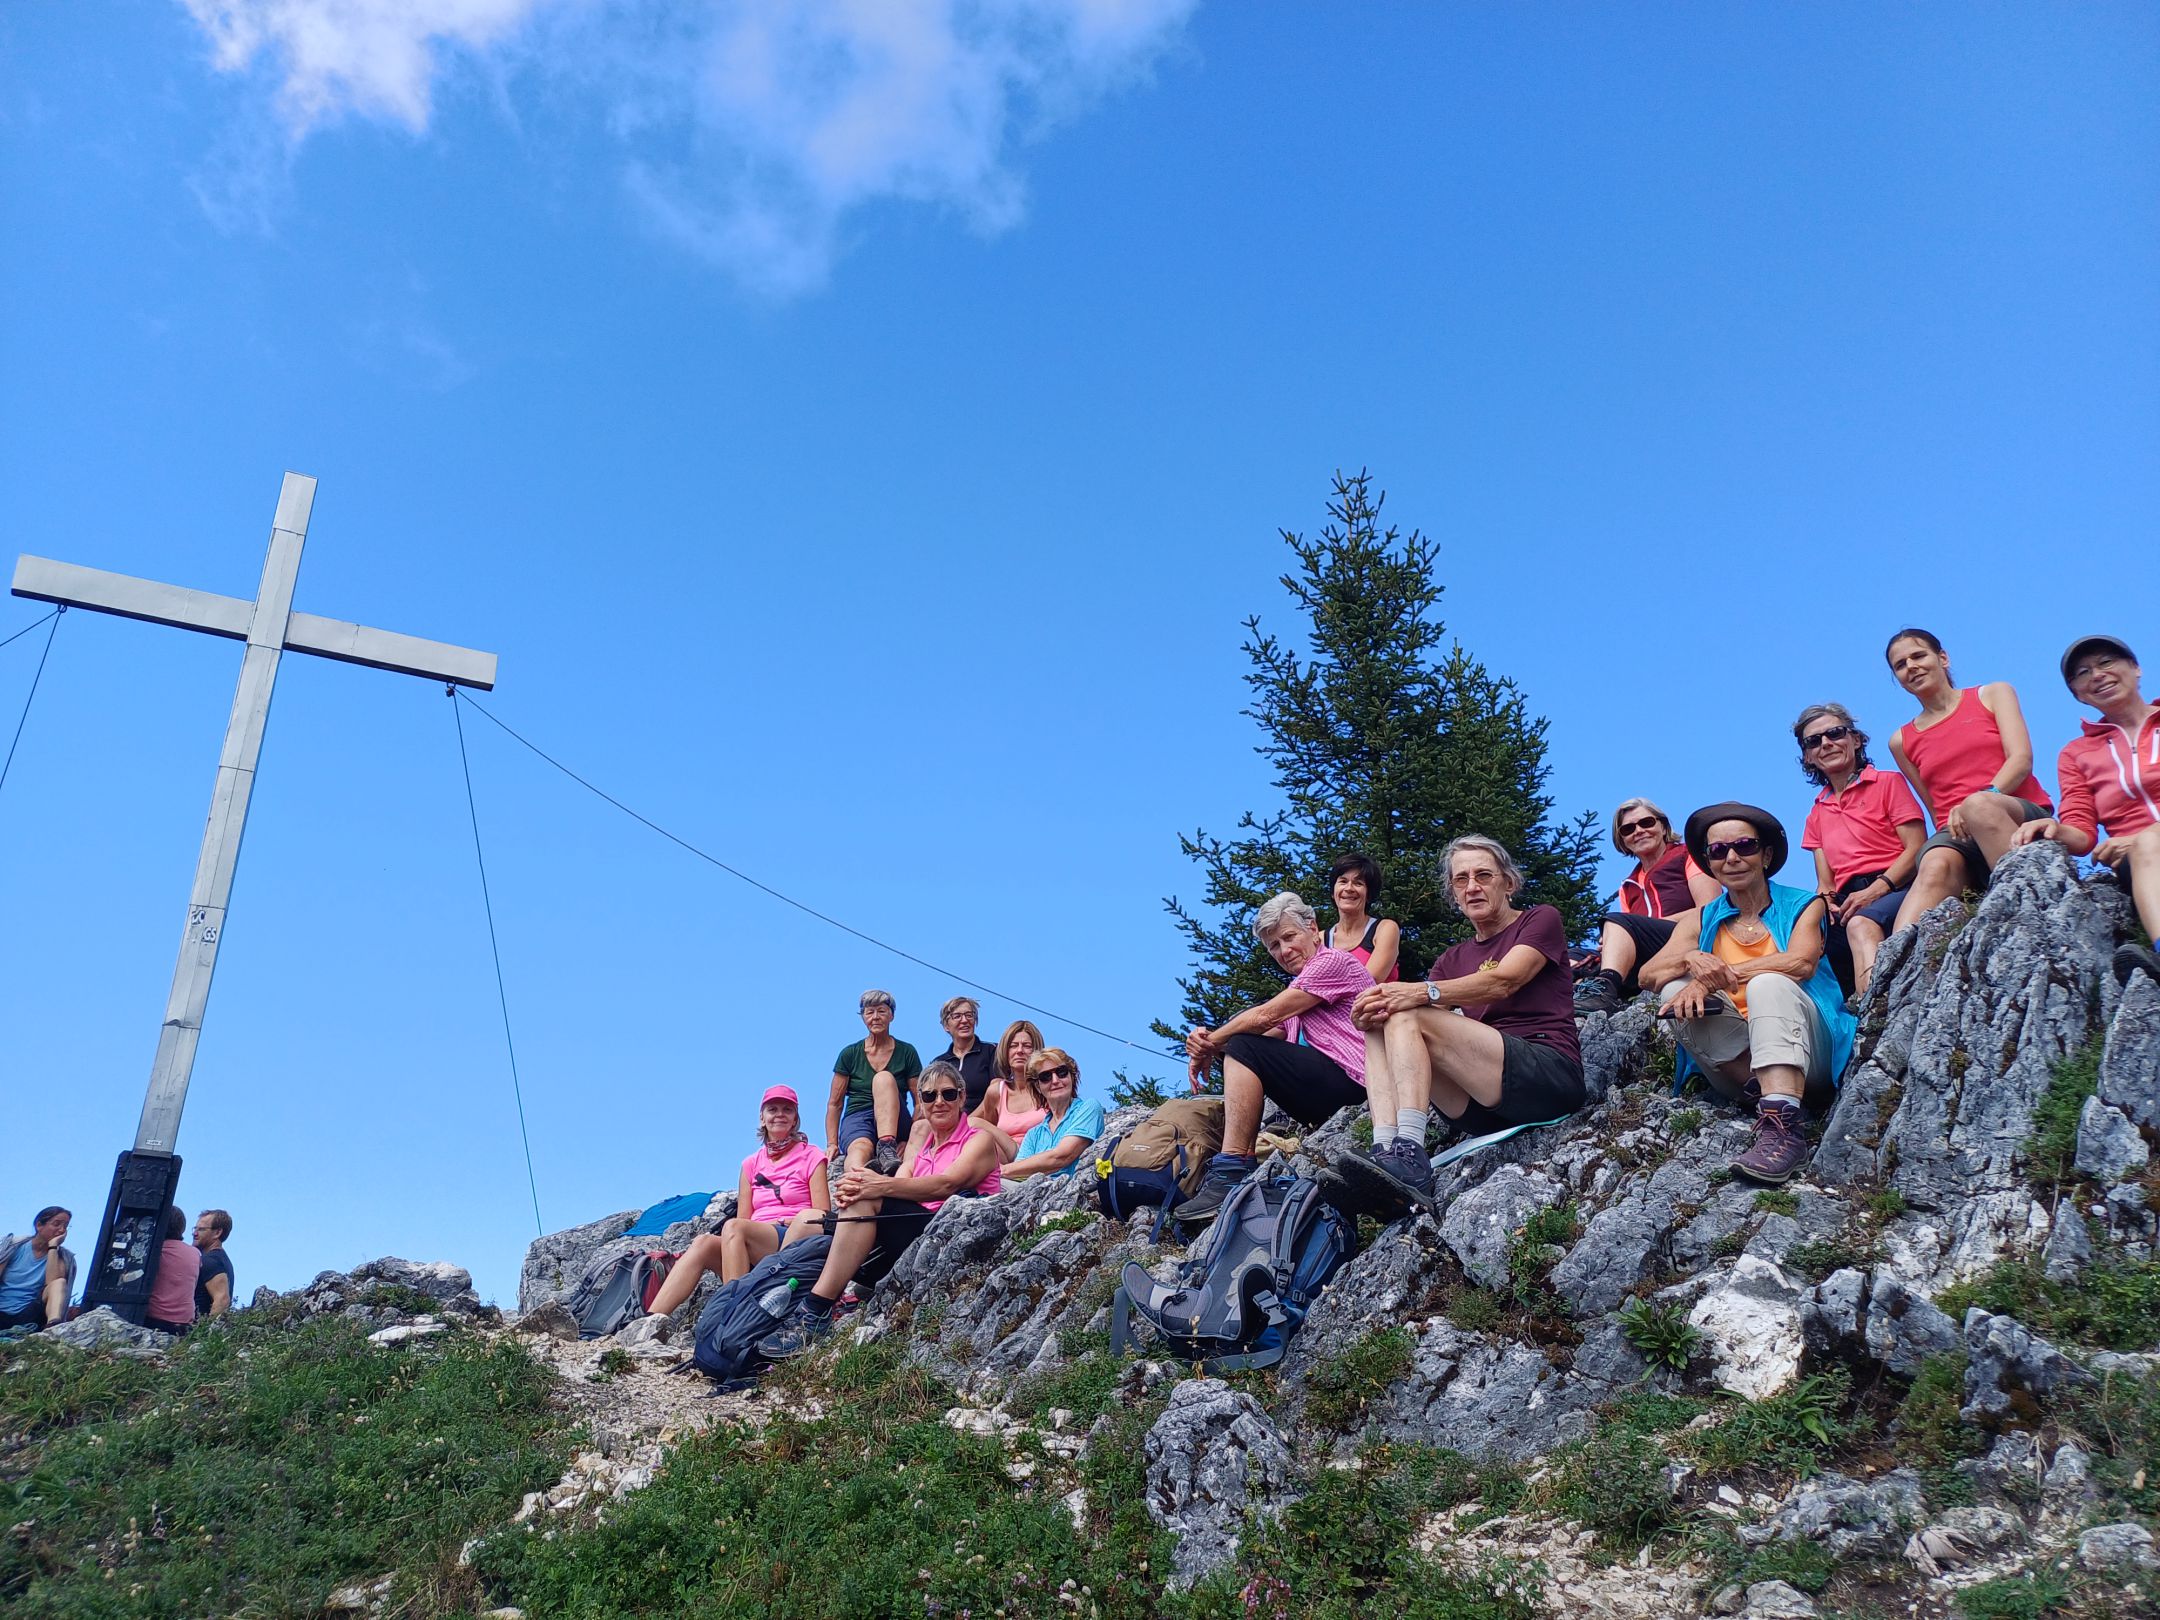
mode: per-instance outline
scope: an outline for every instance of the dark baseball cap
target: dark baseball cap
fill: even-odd
[[[2109,651],[2134,664],[2138,661],[2129,646],[2119,638],[2103,634],[2083,636],[2072,643],[2062,656],[2060,663],[2061,674],[2067,686],[2070,682],[2073,665],[2080,654],[2089,650],[2104,650]]]

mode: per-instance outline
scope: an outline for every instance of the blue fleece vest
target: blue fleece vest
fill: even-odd
[[[1830,1038],[1829,1074],[1833,1085],[1840,1084],[1853,1050],[1858,1020],[1845,1007],[1843,993],[1825,952],[1804,988],[1822,1016]],[[1787,950],[1803,911],[1818,898],[1813,891],[1769,882],[1770,903],[1762,916],[1780,953]],[[1710,954],[1718,927],[1739,913],[1726,892],[1704,907],[1697,949]],[[1676,1079],[1683,1080],[1696,1068],[1683,1049]]]

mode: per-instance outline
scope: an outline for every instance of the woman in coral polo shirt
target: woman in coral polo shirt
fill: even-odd
[[[1867,752],[1869,738],[1842,704],[1822,703],[1806,707],[1793,727],[1803,774],[1820,789],[1803,827],[1802,848],[1814,854],[1818,892],[1828,904],[1829,958],[1841,982],[1850,992],[1865,993],[1876,952],[1899,914],[1925,836],[1926,816],[1903,777],[1874,768]]]
[[[1892,930],[1909,926],[1935,905],[1970,888],[1984,889],[1994,866],[2010,848],[2021,825],[2051,815],[2053,802],[2031,777],[2032,745],[2015,690],[2006,681],[1960,689],[1952,682],[1949,658],[1934,633],[1909,627],[1893,635],[1884,654],[1894,676],[1919,702],[1921,713],[1891,737],[1890,751],[1935,820],[1937,832],[1921,846],[1919,863]]]
[[[2081,638],[2062,656],[2061,669],[2073,696],[2100,711],[2102,720],[2082,722],[2081,735],[2062,749],[2057,763],[2062,802],[2060,816],[2026,824],[2018,834],[2019,843],[2046,837],[2110,866],[2131,892],[2141,924],[2150,938],[2160,941],[2160,706],[2145,701],[2140,689],[2141,670],[2127,645],[2115,637],[2098,635]],[[2113,968],[2120,983],[2139,970],[2160,983],[2160,957],[2149,947],[2126,942],[2114,955]]]

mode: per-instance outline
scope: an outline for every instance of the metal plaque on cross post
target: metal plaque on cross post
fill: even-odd
[[[163,1227],[177,1187],[180,1161],[174,1149],[219,950],[280,657],[289,650],[484,690],[495,685],[496,655],[293,611],[292,601],[316,487],[314,478],[289,472],[284,477],[258,594],[250,601],[26,555],[19,557],[11,590],[16,596],[223,636],[246,644],[222,751],[172,985],[134,1146],[120,1155],[84,1290],[83,1308],[104,1304],[140,1323],[156,1276]]]

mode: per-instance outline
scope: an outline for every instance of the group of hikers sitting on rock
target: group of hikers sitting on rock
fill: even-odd
[[[1615,1012],[1639,993],[1652,993],[1679,1046],[1681,1072],[1754,1115],[1754,1132],[1732,1169],[1763,1184],[1787,1182],[1806,1161],[1803,1111],[1827,1106],[1853,1054],[1856,1007],[1884,939],[1967,887],[1981,889],[2010,848],[2047,838],[2113,869],[2149,935],[2160,934],[2160,707],[2144,701],[2132,652],[2113,636],[2082,637],[2060,660],[2068,688],[2101,715],[2059,754],[2059,802],[2032,778],[2032,751],[2014,690],[2003,682],[1958,689],[1938,637],[1910,628],[1891,638],[1885,660],[1921,710],[1889,743],[1901,777],[1874,767],[1866,734],[1843,704],[1811,704],[1793,725],[1803,773],[1819,790],[1802,832],[1816,880],[1806,887],[1776,881],[1791,852],[1785,825],[1767,809],[1735,800],[1696,809],[1679,830],[1650,799],[1630,798],[1612,816],[1614,847],[1635,860],[1592,955],[1578,960],[1554,906],[1517,906],[1524,875],[1501,842],[1476,834],[1454,838],[1439,855],[1447,896],[1472,936],[1443,950],[1420,982],[1400,978],[1400,928],[1374,913],[1384,875],[1365,855],[1344,856],[1329,872],[1332,928],[1296,893],[1277,894],[1257,909],[1253,932],[1290,982],[1276,995],[1186,1039],[1189,1077],[1196,1091],[1222,1071],[1221,1145],[1175,1216],[1188,1231],[1204,1226],[1257,1167],[1265,1104],[1315,1128],[1348,1106],[1369,1109],[1372,1137],[1322,1172],[1328,1196],[1367,1213],[1431,1202],[1437,1144],[1555,1122],[1581,1108],[1585,1096],[1578,1018]],[[873,989],[859,1002],[866,1033],[835,1059],[822,1150],[807,1139],[793,1089],[774,1085],[761,1100],[758,1148],[743,1163],[735,1219],[690,1246],[651,1305],[675,1310],[708,1272],[733,1281],[788,1244],[820,1232],[833,1237],[813,1283],[761,1342],[767,1359],[798,1354],[831,1330],[834,1313],[873,1251],[889,1265],[948,1199],[992,1196],[1009,1180],[1074,1173],[1105,1129],[1101,1105],[1080,1097],[1079,1065],[1024,1019],[985,1045],[974,1000],[955,996],[941,1013],[950,1046],[929,1064],[893,1033],[894,997]],[[2151,947],[2132,943],[2116,952],[2116,976],[2160,973]]]

